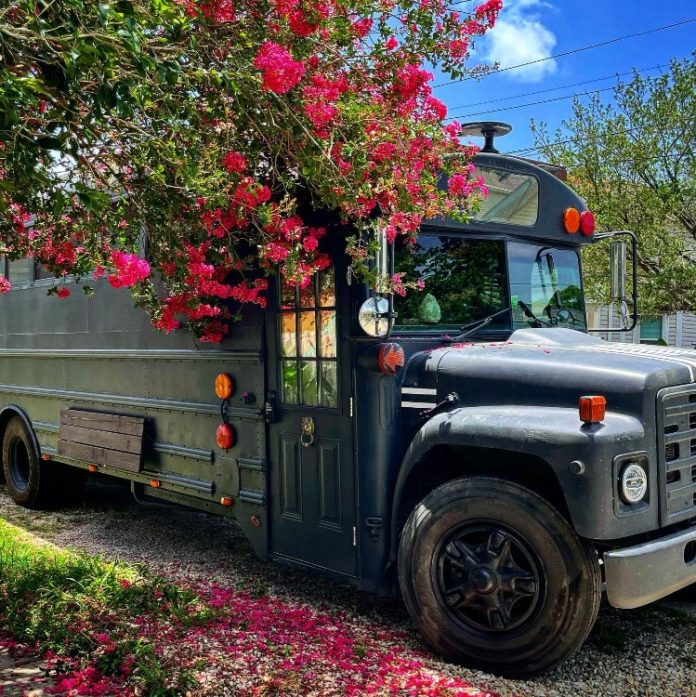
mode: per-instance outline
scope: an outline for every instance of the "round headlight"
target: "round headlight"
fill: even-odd
[[[358,316],[359,325],[365,333],[373,337],[385,337],[389,331],[389,322],[387,317],[389,309],[389,303],[386,298],[378,296],[367,299],[362,305],[359,311]]]
[[[641,501],[646,495],[648,486],[648,480],[646,471],[642,466],[634,462],[626,464],[621,471],[620,478],[620,494],[625,503],[630,504],[635,504]]]

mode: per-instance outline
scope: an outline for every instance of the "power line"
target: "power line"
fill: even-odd
[[[545,149],[551,148],[555,146],[568,144],[579,140],[578,136],[537,146],[532,146],[518,149],[506,152],[507,155],[520,155],[524,153],[541,152]],[[607,132],[609,133],[606,135],[621,135],[640,130],[644,127],[641,126],[634,127]],[[687,119],[679,123],[680,126],[685,124],[696,123],[696,119]]]
[[[528,66],[594,49],[603,47],[629,39],[647,35],[686,25],[695,22],[696,18],[690,18],[676,23],[665,25],[648,30],[620,36],[601,42],[573,49],[549,56],[491,71],[477,77],[481,78],[519,68]],[[441,83],[435,84],[434,87],[441,87],[478,78],[474,76],[466,76],[461,78]]]
[[[641,73],[668,67],[666,64],[659,64],[655,66],[617,73],[603,77],[568,84],[519,94],[512,96],[491,99],[454,107],[450,111],[456,111],[468,108],[518,99],[539,94],[542,94],[558,90],[590,84],[637,73]]]
[[[460,115],[456,118],[466,118],[475,116],[514,110],[540,104],[545,104],[573,98],[581,96],[588,96],[594,94],[598,94],[610,90],[614,90],[616,86],[611,86],[583,93],[575,93],[547,99],[530,102],[523,104],[500,108],[499,109],[474,112]],[[449,117],[447,120],[453,119],[455,117]]]

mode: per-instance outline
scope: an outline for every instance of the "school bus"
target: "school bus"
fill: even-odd
[[[587,331],[579,249],[599,238],[584,202],[548,168],[496,152],[492,138],[507,131],[502,124],[477,124],[488,140],[474,160],[491,193],[468,223],[439,218],[423,224],[414,247],[385,247],[381,262],[389,273],[420,274],[426,290],[388,298],[349,277],[340,235],[326,237],[334,263],[303,290],[272,281],[267,309],[249,308],[220,346],[198,346],[185,330],[160,335],[126,295],[97,280],[94,299],[77,292],[61,302],[45,295],[52,281],[29,259],[3,263],[13,289],[0,300],[0,436],[6,491],[18,505],[36,508],[66,504],[92,471],[128,480],[134,496],[225,515],[237,522],[259,556],[330,574],[369,592],[401,594],[413,620],[434,650],[451,659],[511,677],[536,675],[563,660],[580,646],[594,625],[603,591],[616,608],[637,608],[696,581],[696,355],[684,351],[604,342]]]

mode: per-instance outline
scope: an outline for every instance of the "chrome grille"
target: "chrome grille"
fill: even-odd
[[[662,526],[696,517],[696,387],[691,386],[662,389],[658,394],[658,461],[661,486],[661,516]]]

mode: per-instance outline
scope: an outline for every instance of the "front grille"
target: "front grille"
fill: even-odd
[[[662,389],[658,394],[658,462],[661,487],[661,517],[662,525],[672,524],[696,516],[696,387],[692,386]]]

